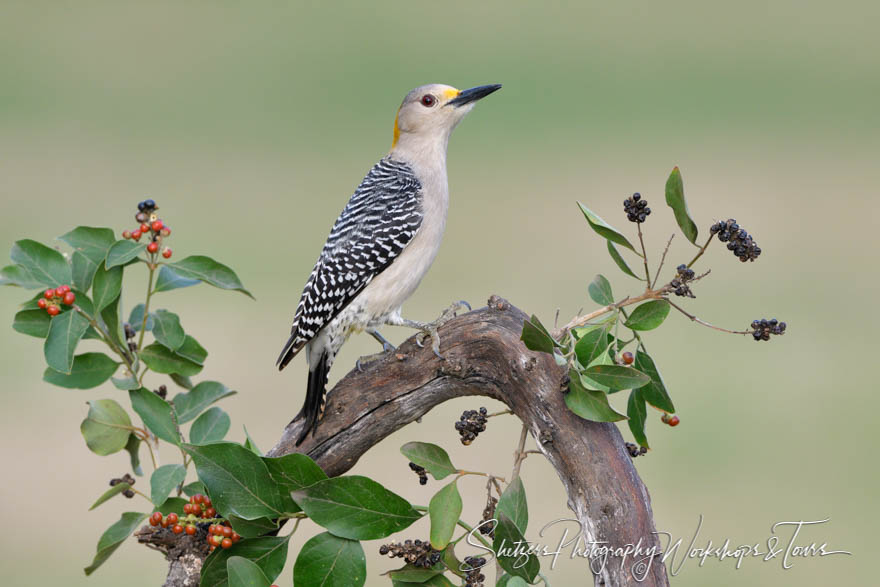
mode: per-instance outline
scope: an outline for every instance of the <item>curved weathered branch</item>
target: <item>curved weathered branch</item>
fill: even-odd
[[[304,422],[297,420],[288,425],[270,455],[277,456],[299,451],[312,457],[331,477],[347,472],[367,450],[396,430],[428,413],[434,406],[457,396],[484,395],[504,402],[528,427],[542,453],[551,461],[567,491],[569,505],[583,528],[585,541],[600,543],[614,548],[637,544],[643,552],[654,546],[659,550],[648,492],[638,476],[616,425],[583,420],[566,408],[564,400],[565,373],[549,355],[530,351],[519,341],[525,314],[504,300],[493,295],[486,307],[453,319],[440,329],[444,361],[435,357],[429,348],[418,348],[412,338],[393,353],[362,371],[352,371],[329,392],[324,417],[314,435],[310,435],[299,448],[294,445]],[[644,554],[630,555],[623,559],[610,556],[604,566],[594,563],[596,585],[668,585],[665,567],[656,557],[644,578]]]

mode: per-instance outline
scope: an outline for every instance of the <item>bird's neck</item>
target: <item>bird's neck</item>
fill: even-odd
[[[445,177],[446,173],[446,157],[449,134],[445,133],[431,136],[426,136],[407,133],[402,133],[388,154],[393,158],[406,163],[412,167],[418,176],[423,174],[432,175],[439,174]]]

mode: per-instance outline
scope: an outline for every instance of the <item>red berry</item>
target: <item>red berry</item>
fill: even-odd
[[[55,316],[59,314],[60,313],[60,309],[58,306],[52,305],[46,309],[47,313],[51,316]]]
[[[680,422],[680,418],[676,415],[672,415],[668,420],[668,425],[673,427],[677,426]]]
[[[161,521],[163,517],[161,513],[162,512],[155,511],[150,517],[150,524],[154,526],[158,526]]]
[[[221,546],[222,548],[227,549],[231,547],[233,543],[232,543],[231,539],[227,538],[223,538],[221,542]]]
[[[187,535],[195,535],[197,531],[197,528],[193,525],[188,525],[185,527],[185,531]]]
[[[665,423],[663,424],[668,424],[669,420],[669,414],[665,413],[664,412],[661,416],[661,422]]]
[[[170,227],[164,226],[161,231],[160,234],[165,237],[170,236],[171,232],[171,231]]]
[[[65,293],[62,287],[58,286],[54,291],[56,297],[62,297],[64,294]]]
[[[62,301],[65,305],[71,305],[75,302],[76,298],[75,294],[73,292],[69,291],[68,292],[64,294]]]
[[[634,357],[632,353],[627,351],[622,354],[622,357],[624,364],[629,365],[633,363],[634,361]]]
[[[235,532],[233,532],[231,537],[230,537],[233,542],[234,543],[238,542],[241,538],[241,536]]]
[[[188,503],[183,505],[183,510],[184,514],[191,514],[192,512],[192,504]]]
[[[163,227],[163,223],[161,220],[157,220],[153,222],[152,221],[151,227],[152,231],[157,232],[161,231]]]
[[[126,230],[122,232],[122,238],[125,239],[129,239],[133,236],[132,235],[131,231]]]
[[[214,518],[216,515],[216,509],[212,507],[210,507],[205,510],[204,515],[205,518]]]
[[[209,552],[213,552],[214,551],[216,547],[212,544],[209,549]]]
[[[178,524],[174,524],[172,527],[172,532],[175,534],[179,534],[183,532],[184,530],[183,526],[182,526]]]
[[[162,256],[167,259],[171,257],[172,255],[172,250],[169,248],[165,248],[162,252]]]
[[[167,517],[166,519],[161,520],[161,525],[163,528],[167,528],[169,524],[168,521]]]
[[[199,504],[203,503],[204,499],[205,496],[201,494],[195,494],[195,495],[191,497],[191,503],[198,504]]]
[[[131,233],[131,238],[136,241],[139,241],[140,237],[141,237],[142,233],[139,229],[137,229]]]
[[[65,284],[65,285],[60,286],[64,294],[71,291],[71,287],[70,286]]]
[[[222,535],[227,538],[231,538],[233,532],[232,528],[227,526],[222,526],[221,531]]]
[[[205,507],[210,507],[212,504],[211,498],[206,495],[204,495],[202,504],[203,503]]]
[[[147,246],[147,251],[150,253],[156,253],[158,250],[159,246],[157,242],[150,242]]]
[[[172,524],[176,524],[178,522],[179,518],[177,514],[173,512],[167,515],[168,522]]]
[[[55,290],[53,289],[47,289],[44,293],[44,295],[45,299],[49,300],[55,297]]]
[[[212,535],[210,538],[210,544],[214,546],[220,546],[221,544],[224,539],[221,537],[217,535]]]
[[[37,304],[40,309],[46,309],[46,308],[48,304],[47,300],[45,298],[42,298],[38,299]]]
[[[149,231],[151,229],[150,228],[149,224],[145,223],[144,223],[140,225],[139,229],[141,233],[145,233]]]

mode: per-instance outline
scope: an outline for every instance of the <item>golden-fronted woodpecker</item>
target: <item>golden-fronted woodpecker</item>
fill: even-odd
[[[294,316],[290,335],[276,363],[281,370],[305,347],[309,369],[306,399],[298,418],[307,420],[297,445],[315,428],[322,411],[329,370],[339,349],[351,334],[365,331],[382,343],[385,352],[393,348],[377,331],[384,324],[416,328],[432,338],[432,349],[439,356],[438,328],[462,303],[455,304],[434,322],[426,323],[409,320],[401,316],[401,306],[415,291],[437,254],[445,227],[449,197],[446,160],[448,140],[453,129],[480,99],[498,90],[500,85],[485,85],[462,91],[443,84],[430,84],[413,89],[404,99],[395,118],[392,148],[367,174],[336,221],[305,286]]]

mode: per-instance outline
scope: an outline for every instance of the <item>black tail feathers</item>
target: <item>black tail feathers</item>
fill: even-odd
[[[305,439],[310,431],[314,434],[323,407],[326,385],[328,379],[330,358],[329,354],[325,353],[320,356],[319,362],[310,369],[308,376],[307,391],[305,401],[300,413],[296,419],[305,418],[305,425],[296,442],[296,446],[300,445]]]

